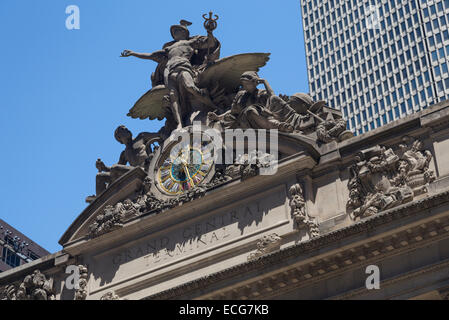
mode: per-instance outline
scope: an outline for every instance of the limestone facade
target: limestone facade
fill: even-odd
[[[243,179],[237,176],[210,184],[199,193],[186,196],[169,204],[159,203],[139,215],[129,199],[138,199],[147,174],[139,167],[124,174],[93,200],[66,231],[60,240],[63,250],[0,274],[1,299],[33,298],[64,299],[296,299],[443,299],[447,296],[449,261],[449,100],[367,133],[339,142],[320,144],[309,142],[298,135],[288,133],[280,134],[282,155],[276,175],[257,175]],[[380,270],[380,290],[368,290],[365,285],[367,265],[377,265]],[[66,268],[71,265],[82,266],[80,287],[68,289]],[[98,234],[92,235],[92,224],[116,221]]]

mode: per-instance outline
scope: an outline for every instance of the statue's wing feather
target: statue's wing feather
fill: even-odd
[[[164,96],[169,93],[167,88],[163,85],[160,85],[153,88],[143,95],[135,104],[129,111],[128,116],[135,118],[145,119],[148,118],[151,120],[157,119],[160,120],[164,119],[165,115],[165,109]]]
[[[204,72],[202,72],[199,78],[199,86],[205,88],[212,86],[217,83],[222,87],[224,87],[229,92],[235,91],[239,87],[241,74],[246,71],[257,71],[267,63],[269,59],[270,53],[248,53],[244,54],[241,54],[228,57],[218,60],[212,65],[207,68]]]

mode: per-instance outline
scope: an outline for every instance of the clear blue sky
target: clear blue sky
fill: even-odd
[[[0,76],[1,136],[1,186],[0,217],[51,252],[60,251],[59,238],[86,206],[84,198],[95,193],[96,158],[102,158],[107,165],[117,163],[122,147],[112,136],[117,125],[124,124],[136,134],[142,131],[157,131],[163,123],[158,121],[136,120],[126,117],[127,112],[137,99],[150,88],[150,75],[156,66],[154,62],[128,58],[118,58],[123,49],[147,52],[155,51],[171,39],[169,27],[183,18],[192,22],[191,35],[204,34],[202,14],[212,10],[221,17],[215,35],[222,43],[222,57],[245,52],[272,52],[271,59],[259,74],[268,80],[277,93],[291,94],[308,90],[299,0],[239,0],[197,0],[187,1],[175,0],[163,1],[141,0],[0,0],[0,7]],[[68,5],[78,5],[81,15],[81,29],[69,31],[65,26],[66,15],[65,10]]]

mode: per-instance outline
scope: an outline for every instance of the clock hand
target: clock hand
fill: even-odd
[[[184,161],[182,162],[183,168],[183,169],[189,181],[191,182],[192,186],[194,185],[193,181],[191,177],[187,166],[185,162]]]

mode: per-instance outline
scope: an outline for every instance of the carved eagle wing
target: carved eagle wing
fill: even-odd
[[[162,121],[165,117],[165,107],[164,96],[169,94],[168,89],[163,85],[158,85],[150,90],[141,97],[129,111],[128,116],[135,118],[145,119],[148,118],[151,120],[157,119]]]
[[[269,59],[270,53],[245,53],[223,58],[218,60],[212,65],[208,67],[199,75],[199,79],[198,81],[199,87],[204,88],[214,87],[218,83],[219,87],[225,88],[229,93],[237,90],[240,84],[240,76],[247,71],[258,71],[261,67],[265,66]]]

